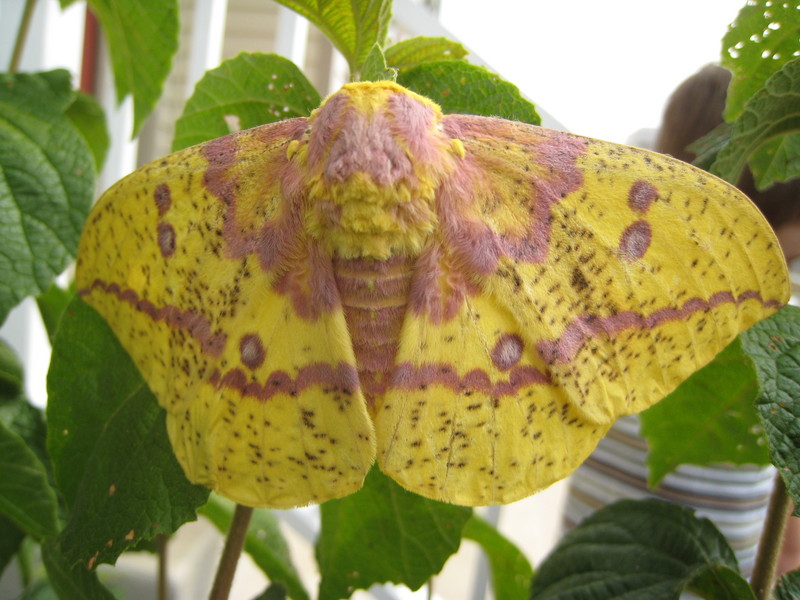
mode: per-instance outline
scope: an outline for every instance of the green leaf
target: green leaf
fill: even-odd
[[[22,385],[22,368],[12,349],[0,339],[0,424],[4,425],[7,429],[20,437],[28,449],[32,451],[45,468],[49,481],[51,477],[50,460],[46,450],[46,426],[43,413],[41,409],[31,404],[25,396]]]
[[[294,63],[275,54],[241,53],[234,58],[225,61],[218,67],[208,71],[197,84],[193,93],[176,125],[173,151],[240,130],[293,117],[308,116],[311,111],[319,106],[321,100],[317,91]]]
[[[98,581],[96,573],[88,569],[83,565],[74,565],[63,553],[56,539],[52,538],[45,541],[42,545],[42,557],[51,585],[56,591],[59,598],[73,600],[114,600],[114,596]]]
[[[0,422],[10,431],[18,435],[26,445],[48,469],[50,460],[45,449],[45,439],[47,431],[42,410],[32,405],[24,395],[22,366],[12,348],[0,338]]]
[[[279,521],[272,511],[264,509],[255,509],[246,535],[244,549],[251,557],[257,566],[263,571],[270,581],[283,584],[293,600],[308,600],[309,596],[303,585],[291,559],[288,546],[280,530]],[[232,521],[235,503],[212,493],[207,504],[198,511],[206,517],[223,533],[227,532]]]
[[[353,79],[357,81],[360,77],[360,69],[374,44],[384,45],[391,16],[391,0],[363,0],[357,3],[350,0],[276,0],[305,17],[319,28],[347,60]]]
[[[712,600],[757,600],[752,589],[736,568],[725,566],[718,566],[701,571],[688,585],[688,590],[699,597]]]
[[[25,536],[25,532],[13,521],[0,513],[0,576],[4,570],[17,553]]]
[[[164,83],[172,65],[172,60],[177,50],[179,33],[178,0],[138,0],[134,2],[107,0],[88,0],[88,4],[96,14],[108,43],[118,103],[130,94],[133,98],[134,116],[133,133],[134,137],[144,120],[152,110],[161,95]]]
[[[650,449],[647,459],[649,469],[648,484],[654,488],[668,474],[682,464],[706,465],[721,462],[736,464],[769,464],[769,455],[754,403],[759,395],[757,375],[752,359],[742,350],[738,337],[710,363],[695,373],[666,398],[641,414],[642,435],[647,438]]]
[[[453,61],[428,62],[399,73],[398,83],[438,103],[441,107],[444,113],[457,113],[499,117],[538,125],[541,121],[533,104],[524,98],[517,87],[485,69],[465,62]]]
[[[398,69],[408,69],[429,62],[463,59],[469,53],[462,44],[443,37],[434,37],[418,36],[397,43],[384,50],[386,62],[389,66]]]
[[[287,597],[286,589],[280,584],[270,584],[263,592],[252,600],[285,600]]]
[[[800,133],[791,133],[770,140],[763,144],[753,153],[748,162],[750,169],[753,174],[757,188],[762,191],[777,182],[783,182],[800,177]]]
[[[718,154],[730,140],[732,125],[724,121],[716,127],[709,133],[687,146],[687,149],[694,153],[696,157],[692,164],[709,172]]]
[[[51,108],[60,112],[65,112],[74,101],[76,93],[71,86],[71,75],[66,69],[55,69],[50,71],[31,73],[0,73],[0,83],[2,83],[3,97],[8,94],[15,96],[8,101],[17,103],[20,94],[24,100],[33,100],[35,92],[45,94]]]
[[[405,585],[412,589],[418,589],[432,576],[440,571],[445,562],[459,547],[462,528],[471,515],[471,509],[429,500],[405,490],[374,467],[367,476],[364,486],[357,493],[321,504],[321,530],[316,549],[321,578],[319,600],[334,600],[348,597],[356,589],[366,589],[377,583],[392,582]]]
[[[800,570],[796,570],[786,574],[779,579],[774,591],[774,600],[800,600]]]
[[[538,600],[606,600],[610,598],[637,600],[677,600],[683,590],[702,592],[707,599],[755,600],[752,590],[740,575],[734,554],[725,539],[708,519],[697,519],[690,508],[657,500],[623,500],[600,509],[567,534],[539,567],[533,582],[532,597]]]
[[[23,386],[23,371],[22,366],[14,350],[4,340],[0,338],[0,400],[7,398],[15,398],[22,392]]]
[[[741,336],[745,350],[754,358],[763,394],[756,405],[762,421],[768,442],[771,459],[781,474],[796,507],[796,514],[800,515],[800,429],[800,308],[787,306],[773,316],[758,323]]]
[[[492,574],[492,584],[495,600],[527,600],[530,596],[531,583],[534,573],[529,561],[517,547],[494,527],[474,513],[466,523],[462,532],[463,538],[473,540],[479,544],[487,556]]]
[[[57,534],[59,527],[57,512],[57,499],[54,491],[48,482],[45,467],[21,437],[12,431],[4,424],[0,422],[0,512],[9,517],[31,536],[40,539]]]
[[[47,468],[49,464],[49,458],[46,451],[46,427],[43,412],[39,408],[32,405],[24,395],[20,394],[12,398],[0,399],[0,422],[11,431],[20,436],[27,446]]]
[[[788,61],[794,58],[800,31],[800,15],[794,3],[776,2],[772,0],[749,0],[741,10],[722,40],[722,65],[732,71],[732,80],[728,91],[725,118],[730,121],[739,117],[743,111],[746,103],[765,83],[774,74]]]
[[[104,162],[110,144],[110,140],[106,125],[105,114],[96,99],[82,92],[78,91],[75,95],[74,100],[67,109],[65,113],[75,127],[82,135],[93,155],[96,171],[100,171]]]
[[[36,297],[37,304],[50,341],[52,343],[64,312],[74,296],[74,290],[66,290],[54,283],[43,293]]]
[[[792,349],[795,344],[800,341],[800,308],[793,306],[785,306],[775,314],[757,323],[752,327],[740,335],[743,349],[753,360],[758,373],[762,396],[775,396],[779,394],[780,375],[778,371],[778,361],[782,359],[784,354]]]
[[[45,73],[29,74],[0,74],[0,324],[4,321],[9,310],[27,295],[45,290],[53,280],[74,258],[82,226],[89,211],[94,190],[94,169],[91,154],[82,136],[64,113],[74,99],[68,71],[59,70]]]
[[[785,64],[782,69],[770,77],[763,88],[747,101],[743,111],[734,123],[729,142],[719,153],[712,167],[712,172],[732,183],[736,183],[751,154],[764,143],[773,138],[800,130],[800,58]]]
[[[59,537],[62,550],[70,563],[78,561],[90,568],[102,562],[113,562],[123,550],[143,539],[149,539],[159,533],[172,533],[183,523],[196,517],[196,508],[206,501],[209,490],[188,483],[172,451],[166,432],[165,414],[103,319],[77,296],[67,308],[55,339],[48,380],[48,446],[59,487],[70,510],[66,526]]]
[[[397,77],[397,70],[388,66],[385,57],[379,45],[375,44],[368,55],[361,70],[360,81],[395,81]]]

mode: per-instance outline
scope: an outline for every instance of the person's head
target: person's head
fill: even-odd
[[[655,150],[690,163],[697,157],[689,150],[688,146],[710,132],[723,122],[723,113],[725,106],[727,90],[731,77],[730,71],[714,64],[706,66],[680,84],[671,95],[665,108]]]
[[[730,71],[716,65],[708,65],[682,83],[671,95],[665,109],[655,150],[691,163],[697,156],[686,148],[722,123],[727,91],[731,78]],[[777,184],[764,191],[757,190],[750,170],[746,168],[737,186],[752,199],[762,212],[775,231],[788,261],[800,256],[800,179]]]

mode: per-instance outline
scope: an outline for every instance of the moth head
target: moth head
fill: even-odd
[[[392,82],[349,83],[327,98],[311,116],[306,136],[289,148],[289,157],[303,166],[309,199],[314,209],[308,214],[308,227],[311,234],[328,244],[332,252],[347,256],[368,256],[384,258],[399,252],[418,252],[435,226],[435,193],[442,179],[454,170],[456,161],[462,156],[456,144],[442,131],[442,111],[435,103]]]

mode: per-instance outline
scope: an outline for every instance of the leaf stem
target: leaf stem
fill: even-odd
[[[33,550],[35,545],[33,541],[29,536],[25,536],[16,555],[20,573],[20,577],[23,587],[26,588],[33,582],[33,565],[34,561]]]
[[[165,534],[159,534],[156,538],[158,558],[158,587],[157,596],[158,600],[169,600],[169,591],[167,574],[168,556],[167,556],[169,536]]]
[[[775,484],[771,495],[764,526],[762,532],[751,580],[751,584],[758,600],[769,600],[776,576],[776,569],[782,545],[785,529],[791,509],[791,501],[784,482],[779,472],[775,477]]]
[[[26,0],[15,43],[9,64],[9,72],[13,73],[18,70],[21,62],[22,54],[30,27],[35,6],[37,0]]]
[[[208,600],[228,600],[230,591],[238,560],[242,550],[250,520],[252,516],[253,508],[237,504],[230,527],[210,595]]]

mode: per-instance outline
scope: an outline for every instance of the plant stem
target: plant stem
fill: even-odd
[[[28,536],[23,538],[19,550],[16,555],[19,568],[21,581],[25,589],[33,582],[33,564],[34,560],[33,551],[35,545],[32,539]]]
[[[229,595],[239,556],[243,547],[248,526],[253,512],[253,508],[237,504],[217,571],[209,600],[227,600]]]
[[[158,587],[157,596],[158,600],[169,600],[169,592],[167,574],[167,569],[168,559],[167,554],[169,537],[165,534],[159,534],[156,539],[158,554]]]
[[[751,584],[758,600],[769,600],[775,579],[777,565],[782,545],[786,524],[788,520],[791,507],[791,501],[782,478],[778,472],[775,477],[775,484],[772,492],[764,526],[762,532],[751,580]]]
[[[30,27],[35,6],[36,0],[26,0],[16,39],[9,65],[9,72],[15,73],[19,68],[24,47]]]

